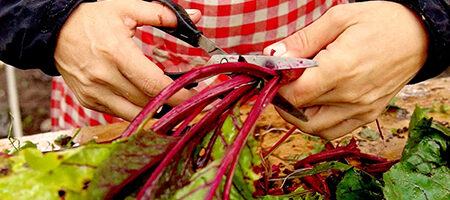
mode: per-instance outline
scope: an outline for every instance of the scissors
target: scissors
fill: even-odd
[[[315,60],[296,58],[290,58],[256,55],[231,55],[227,53],[212,41],[203,35],[203,33],[196,27],[183,7],[171,0],[149,0],[152,1],[156,1],[170,8],[175,14],[177,18],[177,25],[175,28],[161,27],[155,27],[179,39],[180,39],[194,47],[200,47],[212,56],[206,65],[230,62],[248,62],[260,66],[270,68],[276,71],[281,71],[287,82],[299,78],[305,69],[308,68],[318,66],[318,64]],[[272,101],[275,106],[287,112],[293,116],[303,121],[308,121],[307,117],[296,107],[279,94],[277,94]],[[164,73],[173,79],[180,77],[185,72],[166,72]],[[196,86],[191,84],[188,89]],[[168,108],[163,107],[161,112]]]

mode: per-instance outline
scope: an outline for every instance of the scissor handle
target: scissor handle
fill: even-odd
[[[151,1],[156,1],[161,3],[171,9],[175,14],[177,18],[177,27],[173,28],[167,27],[155,27],[161,30],[186,42],[195,47],[199,46],[198,42],[200,37],[202,33],[194,24],[187,13],[184,8],[175,2],[171,0],[148,0]]]

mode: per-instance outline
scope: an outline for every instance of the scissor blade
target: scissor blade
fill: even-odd
[[[252,55],[213,55],[210,59],[206,65],[210,65],[214,64],[230,62],[237,62],[241,56],[246,62],[261,66],[267,67],[276,70],[285,70],[305,68],[315,67],[319,64],[314,60],[298,58],[276,57],[272,56]]]
[[[212,41],[203,35],[201,35],[198,43],[200,47],[206,51],[211,55],[223,54],[227,54],[224,50],[219,47]]]
[[[287,100],[278,93],[273,97],[272,104],[277,107],[288,113],[293,116],[305,122],[309,121],[308,120],[307,116],[298,108],[293,105]]]

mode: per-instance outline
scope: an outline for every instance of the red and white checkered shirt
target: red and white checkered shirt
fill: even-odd
[[[347,2],[347,0],[177,0],[179,4],[185,8],[191,8],[201,10],[202,18],[197,24],[198,28],[209,38],[228,53],[249,54],[261,54],[263,48],[292,34],[317,19],[330,7]],[[208,54],[200,48],[195,48],[169,35],[151,27],[141,27],[136,32],[136,41],[141,47],[146,56],[164,70],[169,71],[185,71],[193,67],[204,65],[208,59]],[[55,77],[53,81],[51,105],[52,131],[76,128],[84,126],[91,126],[121,121],[120,119],[82,107],[61,77]],[[224,77],[220,77],[203,83],[199,87],[220,81]]]

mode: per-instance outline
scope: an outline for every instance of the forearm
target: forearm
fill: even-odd
[[[57,75],[59,74],[55,67],[53,56],[59,31],[70,14],[79,4],[90,0],[42,0],[38,1],[24,0],[16,0],[12,1],[1,1],[0,6],[0,41],[0,60],[19,68],[24,69],[38,68],[50,75]]]

